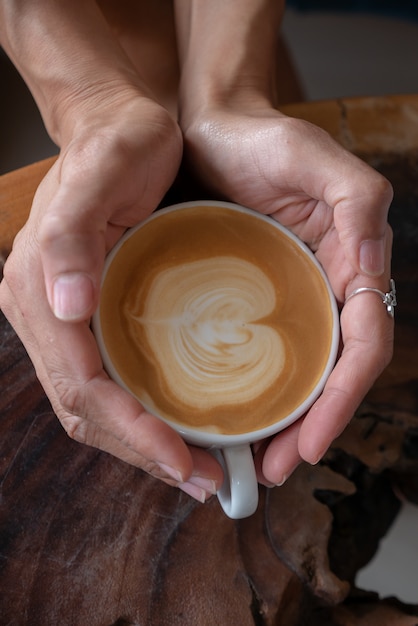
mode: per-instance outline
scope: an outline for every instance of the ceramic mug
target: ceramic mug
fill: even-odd
[[[217,495],[225,513],[236,520],[255,513],[258,502],[258,489],[251,444],[276,434],[303,416],[321,393],[336,360],[340,334],[338,309],[325,273],[309,248],[294,235],[272,218],[236,204],[211,201],[195,201],[160,209],[140,224],[128,230],[106,258],[99,306],[94,316],[92,325],[105,368],[110,377],[136,397],[149,412],[166,421],[189,443],[209,449],[223,466],[224,482]]]

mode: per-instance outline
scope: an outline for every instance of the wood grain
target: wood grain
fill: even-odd
[[[56,158],[50,158],[31,165],[0,176],[0,250],[4,255],[10,251],[13,240],[17,233],[23,226],[27,220],[32,202],[36,189],[40,182],[52,165]]]

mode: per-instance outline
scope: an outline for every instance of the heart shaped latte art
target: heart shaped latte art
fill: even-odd
[[[267,319],[276,307],[276,291],[268,276],[252,263],[234,256],[219,256],[194,261],[163,269],[155,276],[147,292],[141,316],[131,310],[131,320],[141,325],[148,345],[142,347],[151,361],[157,363],[165,383],[172,393],[192,408],[205,410],[220,406],[240,405],[262,394],[277,381],[285,362],[285,347],[278,330]]]

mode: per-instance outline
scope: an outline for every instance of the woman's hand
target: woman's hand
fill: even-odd
[[[207,452],[187,446],[177,434],[163,422],[146,413],[140,404],[108,378],[104,372],[95,341],[89,326],[89,319],[98,302],[100,280],[105,254],[127,228],[141,221],[155,209],[176,175],[182,152],[181,135],[177,125],[164,109],[147,98],[123,94],[119,101],[108,108],[103,101],[95,110],[97,124],[87,128],[64,147],[59,158],[38,188],[28,222],[16,238],[13,249],[6,263],[0,290],[0,305],[23,342],[34,364],[39,378],[65,431],[77,441],[105,450],[204,501],[222,479],[222,473],[218,465]]]
[[[223,197],[273,216],[307,243],[325,269],[337,299],[342,304],[355,289],[366,286],[388,292],[390,275],[391,233],[386,217],[392,197],[392,189],[387,180],[363,162],[343,149],[324,131],[304,121],[290,118],[271,108],[261,105],[248,108],[242,107],[206,107],[190,118],[183,127],[186,155],[193,164],[202,181]],[[341,315],[342,352],[322,394],[305,417],[269,442],[263,442],[255,446],[259,480],[266,484],[281,484],[303,459],[315,464],[350,420],[359,404],[378,376],[391,359],[393,347],[393,321],[388,315],[378,294],[364,293],[353,298],[343,307]]]
[[[202,450],[187,447],[180,437],[164,423],[145,412],[140,404],[105,375],[94,338],[89,328],[89,319],[97,305],[101,273],[106,252],[112,247],[127,227],[137,224],[156,208],[176,176],[182,155],[182,137],[177,123],[158,102],[147,79],[151,76],[146,37],[154,38],[153,60],[157,77],[166,56],[177,58],[177,51],[171,49],[173,38],[167,41],[157,27],[168,22],[165,5],[158,5],[164,13],[162,23],[153,12],[150,31],[146,4],[133,11],[131,24],[128,18],[129,8],[88,0],[57,3],[53,0],[13,0],[0,4],[0,42],[22,75],[37,103],[49,134],[60,147],[60,157],[37,190],[28,222],[18,236],[6,265],[0,289],[0,305],[24,344],[35,366],[39,378],[65,430],[74,439],[104,450],[151,473],[203,501],[222,479],[222,471],[213,458]],[[144,37],[130,37],[130,28],[140,23]]]

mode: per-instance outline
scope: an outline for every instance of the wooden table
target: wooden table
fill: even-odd
[[[53,413],[21,343],[2,315],[0,324],[0,626],[74,626],[185,626],[322,625],[416,625],[418,609],[355,590],[354,574],[375,551],[379,537],[384,534],[400,507],[393,489],[418,503],[418,290],[418,95],[323,102],[290,106],[285,111],[323,126],[341,143],[385,173],[394,184],[396,194],[391,219],[395,231],[394,268],[399,297],[395,358],[360,408],[355,418],[322,463],[313,468],[304,464],[281,489],[261,490],[259,511],[251,518],[235,522],[225,517],[215,498],[203,506],[110,456],[69,440]],[[52,163],[48,160],[0,177],[0,255],[5,259],[17,230],[25,222],[36,186]]]

